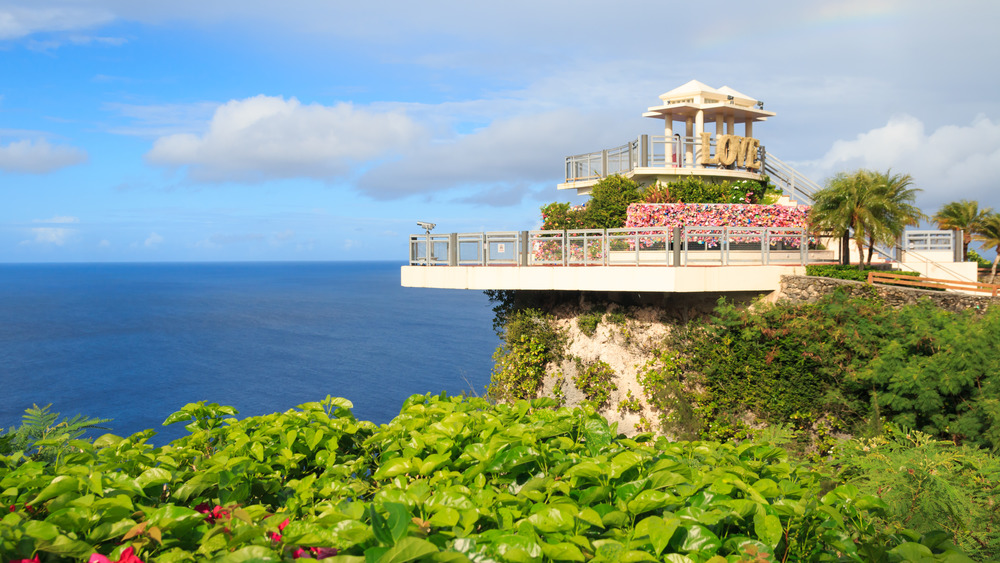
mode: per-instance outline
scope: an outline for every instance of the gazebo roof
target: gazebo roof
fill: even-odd
[[[692,80],[659,96],[664,104],[649,108],[642,116],[663,119],[684,119],[694,116],[700,109],[707,120],[711,120],[720,115],[725,118],[732,116],[741,120],[763,121],[776,113],[762,110],[762,102],[727,86],[717,89],[696,80]]]

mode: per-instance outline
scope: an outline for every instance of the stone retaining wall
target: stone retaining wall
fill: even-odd
[[[984,311],[992,304],[1000,303],[1000,298],[953,292],[934,291],[877,284],[871,285],[861,282],[822,277],[783,275],[780,280],[780,287],[772,299],[779,300],[787,300],[798,303],[813,303],[821,296],[832,292],[839,287],[844,287],[853,295],[868,296],[873,289],[888,305],[894,308],[913,303],[924,297],[931,299],[937,306],[950,311],[962,311],[968,309]]]

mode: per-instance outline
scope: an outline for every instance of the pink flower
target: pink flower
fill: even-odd
[[[88,563],[143,563],[143,561],[136,556],[134,552],[134,548],[131,546],[123,550],[118,560],[112,562],[107,556],[96,553],[92,554],[88,560]],[[37,555],[35,560],[24,560],[27,561],[37,561]]]
[[[30,559],[13,559],[8,563],[40,563],[39,555],[36,555]],[[13,512],[13,505],[12,507],[11,506]]]

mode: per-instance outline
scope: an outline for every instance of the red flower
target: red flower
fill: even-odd
[[[276,542],[281,541],[282,535],[276,532],[270,532],[270,538]],[[279,532],[282,532],[289,523],[289,519],[287,517],[278,527]]]
[[[33,558],[29,559],[13,559],[8,563],[40,563],[39,555],[36,554]],[[13,511],[13,505],[10,510]]]

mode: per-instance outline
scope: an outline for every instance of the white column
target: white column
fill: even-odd
[[[694,166],[694,128],[694,124],[692,118],[688,117],[686,120],[686,137],[684,142],[685,146],[685,166],[690,167]]]
[[[695,121],[695,134],[696,142],[698,142],[698,147],[697,152],[699,153],[696,162],[700,161],[700,157],[701,147],[700,143],[701,133],[704,132],[704,113],[702,109],[698,109],[696,114]],[[700,163],[698,167],[701,167]]]
[[[665,120],[664,130],[665,142],[665,146],[664,150],[665,154],[665,166],[670,166],[677,164],[674,160],[673,132],[672,125],[673,119],[672,114],[668,113],[664,114]],[[680,151],[679,146],[676,150]]]
[[[723,117],[721,113],[716,115],[716,136],[724,134]]]
[[[745,137],[751,138],[753,136],[752,131],[753,118],[747,118],[745,121]]]
[[[735,119],[734,115],[729,115],[726,120],[727,122],[727,134],[731,135],[735,135]]]

